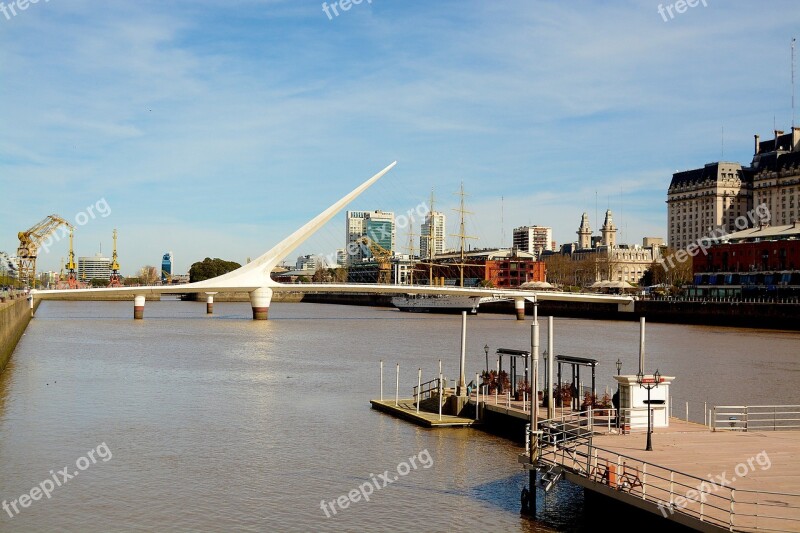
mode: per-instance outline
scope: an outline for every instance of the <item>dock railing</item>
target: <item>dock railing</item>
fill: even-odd
[[[415,386],[413,388],[413,396],[415,403],[438,396],[439,391],[440,381],[438,377],[429,381],[422,383],[419,387]],[[442,387],[443,391],[447,391],[447,378],[442,378]]]
[[[713,431],[771,431],[794,430],[800,429],[800,405],[757,405],[755,406],[714,406],[711,411],[710,424]]]
[[[539,431],[531,431],[528,437],[533,448],[526,451],[537,463],[540,470],[559,469],[624,493],[631,497],[651,502],[666,518],[675,513],[682,513],[703,522],[716,525],[731,531],[800,531],[800,494],[736,489],[722,476],[702,478],[592,445],[594,414],[589,412],[575,413],[540,422]]]

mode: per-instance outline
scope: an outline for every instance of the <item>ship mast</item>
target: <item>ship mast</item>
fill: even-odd
[[[464,192],[463,181],[461,182],[460,191],[457,193],[460,197],[460,207],[454,210],[458,212],[460,220],[459,230],[459,234],[453,236],[459,237],[460,247],[460,259],[459,263],[460,281],[460,287],[464,287],[464,277],[465,255],[466,239],[475,239],[476,237],[467,236],[465,233],[465,221],[464,214],[473,214],[465,209],[465,200],[466,193]]]

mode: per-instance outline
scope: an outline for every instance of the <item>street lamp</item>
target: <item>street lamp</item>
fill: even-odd
[[[617,362],[616,360],[617,375],[620,376],[622,365],[622,363],[620,359],[618,358]]]
[[[484,347],[485,354],[486,360],[486,374],[488,375],[489,372],[488,367],[488,355],[489,347],[487,343]]]
[[[647,401],[648,413],[648,425],[647,434],[646,451],[652,451],[652,441],[651,437],[652,433],[652,425],[651,390],[659,385],[661,379],[661,375],[657,369],[652,378],[646,378],[641,369],[640,369],[636,376],[637,376],[637,382],[640,387],[644,387],[647,389],[648,397]]]

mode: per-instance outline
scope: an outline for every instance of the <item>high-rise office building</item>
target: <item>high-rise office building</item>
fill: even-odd
[[[520,251],[536,254],[538,258],[542,251],[553,251],[552,231],[552,227],[548,227],[533,225],[535,226],[525,226],[513,229],[513,246]]]
[[[446,217],[442,212],[434,211],[427,214],[424,222],[421,226],[420,239],[420,258],[432,257],[441,254],[445,252],[446,232]]]
[[[110,267],[111,259],[103,256],[98,252],[94,257],[78,257],[78,275],[79,279],[89,281],[93,279],[102,279],[106,280],[110,279],[111,272]]]
[[[162,258],[161,269],[161,278],[162,282],[167,282],[168,278],[171,279],[173,272],[174,259],[172,250],[164,254]]]
[[[360,240],[365,237],[394,254],[396,233],[394,212],[374,211],[346,211],[346,236],[347,244],[346,251],[348,264],[361,261],[372,256],[368,248],[360,244]]]

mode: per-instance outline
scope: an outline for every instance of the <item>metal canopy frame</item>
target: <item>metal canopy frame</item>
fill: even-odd
[[[516,393],[517,377],[517,358],[521,357],[525,358],[524,369],[524,381],[530,384],[528,377],[528,369],[527,362],[530,357],[531,353],[530,351],[514,349],[498,348],[495,353],[499,356],[499,364],[498,373],[503,371],[503,357],[505,356],[509,358],[509,375],[511,386],[511,392]]]
[[[581,366],[587,366],[591,368],[592,376],[592,397],[596,399],[596,367],[599,361],[595,359],[581,357],[562,355],[556,355],[555,359],[557,363],[558,383],[559,390],[562,382],[562,364],[566,364],[571,367],[572,383],[572,391],[571,406],[572,410],[580,410],[580,406],[582,400],[580,388],[580,370]]]

